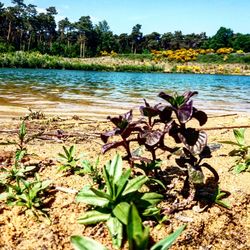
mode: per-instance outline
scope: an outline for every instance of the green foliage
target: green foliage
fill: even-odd
[[[183,231],[185,229],[186,225],[182,225],[184,226],[180,226],[176,231],[171,234],[154,245],[150,250],[165,250],[169,249],[174,242],[180,235]]]
[[[22,161],[21,160],[25,155],[27,155],[27,149],[26,147],[28,142],[32,140],[36,137],[36,135],[30,136],[27,135],[26,126],[24,121],[23,121],[20,126],[18,136],[18,140],[14,141],[1,142],[0,145],[15,145],[17,146],[15,154],[15,158],[16,162]]]
[[[248,150],[250,147],[250,145],[247,145],[245,141],[245,129],[243,128],[239,128],[241,129],[234,129],[233,131],[236,142],[232,141],[219,141],[222,143],[232,145],[236,147],[236,148],[229,152],[229,156],[236,156],[237,158],[234,167],[233,165],[234,172],[238,174],[245,171],[250,171],[250,156],[248,152]]]
[[[98,157],[94,165],[88,160],[84,160],[81,162],[79,157],[77,156],[76,155],[76,148],[74,144],[67,149],[64,145],[63,147],[64,153],[60,153],[58,154],[59,158],[58,160],[60,164],[60,166],[57,171],[61,171],[68,172],[74,174],[83,175],[87,174],[92,178],[94,183],[98,184],[99,188],[100,187],[102,186],[102,182],[103,180],[101,175],[99,172],[98,167],[99,163],[99,159]]]
[[[197,62],[206,63],[225,63],[225,61],[223,59],[223,55],[213,54],[206,54],[204,55],[200,54],[199,56],[198,54],[197,61]]]
[[[26,176],[36,168],[35,166],[23,166],[21,163],[20,167],[17,161],[13,167],[14,168],[6,168],[2,167],[0,170],[0,184],[6,185],[11,183],[11,181],[19,181],[21,178],[26,179]]]
[[[216,34],[208,41],[208,47],[216,50],[220,48],[229,47],[231,47],[232,43],[233,35],[233,30],[224,27],[220,27]]]
[[[77,202],[84,202],[97,208],[87,212],[82,216],[78,218],[78,222],[84,224],[94,224],[102,221],[106,221],[106,224],[112,237],[113,245],[118,248],[121,246],[123,235],[123,224],[126,225],[128,221],[128,217],[129,203],[133,201],[136,203],[142,213],[147,209],[154,206],[163,198],[162,195],[155,193],[140,193],[139,191],[144,184],[148,181],[148,177],[141,175],[129,180],[131,169],[123,171],[122,166],[122,158],[117,154],[114,159],[103,167],[103,178],[105,182],[105,190],[101,190],[86,186],[79,192],[76,198]],[[149,213],[148,215],[153,215]]]
[[[250,35],[248,34],[236,34],[234,38],[232,44],[233,42],[233,48],[236,50],[243,50],[245,52],[250,52]]]
[[[147,249],[149,241],[149,236],[150,232],[149,231],[149,227],[144,228],[146,227],[143,226],[141,218],[135,206],[132,204],[129,209],[128,217],[127,232],[128,239],[129,245],[129,250],[142,250]]]
[[[17,144],[19,148],[16,151],[16,161],[18,161],[22,159],[25,154],[27,154],[27,150],[25,146],[25,144],[29,141],[24,139],[26,139],[27,132],[26,131],[26,127],[24,122],[23,121],[20,127],[19,134],[18,133],[19,137],[19,143]]]
[[[99,188],[102,188],[103,186],[103,179],[100,172],[98,168],[99,164],[99,157],[98,157],[95,163],[96,164],[92,164],[89,160],[86,160],[82,161],[82,169],[79,170],[80,173],[87,174],[92,178],[93,182],[97,184]]]
[[[75,250],[108,250],[108,249],[96,241],[92,239],[87,237],[77,236],[71,236],[70,240]]]
[[[153,65],[148,66],[142,65],[120,65],[112,66],[100,64],[89,64],[82,61],[78,61],[67,59],[62,58],[57,56],[43,55],[37,52],[27,52],[19,51],[17,52],[0,54],[0,66],[4,67],[8,67],[33,68],[56,69],[84,70],[89,71],[112,71],[123,72],[121,71],[130,72],[162,72],[163,70],[161,67]]]
[[[234,33],[230,28],[221,27],[213,37],[207,37],[205,31],[198,34],[193,33],[184,35],[181,31],[167,32],[163,34],[153,31],[147,35],[143,35],[140,24],[135,24],[130,33],[124,33],[117,35],[112,32],[106,20],[100,22],[94,25],[89,15],[79,17],[75,22],[71,22],[67,17],[56,23],[56,16],[58,13],[55,7],[48,7],[45,12],[41,13],[37,10],[35,5],[26,4],[22,1],[12,1],[12,5],[7,7],[2,4],[0,7],[0,53],[5,53],[15,51],[39,52],[43,54],[47,54],[69,58],[76,57],[91,57],[99,55],[100,51],[114,51],[123,54],[132,53],[128,56],[133,60],[135,58],[141,60],[153,58],[147,55],[136,57],[136,53],[148,53],[151,49],[164,50],[174,50],[182,48],[190,49],[205,48],[212,48],[216,49],[230,46],[237,50],[241,49],[248,53],[250,49],[249,43],[249,34],[245,34]],[[17,67],[31,67],[30,62],[21,57],[19,63],[11,61],[7,64],[11,67],[21,65]],[[62,68],[61,63],[54,61],[43,67]]]
[[[169,249],[176,239],[180,236],[184,229],[185,229],[186,225],[181,226],[174,232],[165,238],[158,242],[149,249],[150,236],[149,227],[145,227],[143,226],[141,218],[135,205],[129,205],[128,218],[128,222],[126,228],[128,242],[129,246],[129,250],[148,250],[146,249],[155,250],[165,250]],[[106,248],[99,243],[87,237],[75,236],[71,236],[71,242],[76,250],[97,250],[95,249],[106,250]]]
[[[162,162],[162,161],[158,159],[154,161],[146,162],[142,161],[142,162],[138,164],[137,162],[135,165],[135,167],[137,167],[143,170],[146,175],[148,176],[152,175],[152,171],[153,172],[156,170],[160,169]]]
[[[148,66],[142,65],[119,65],[115,67],[115,71],[122,72],[163,72],[163,68],[158,66],[152,65]]]
[[[228,202],[223,200],[222,201],[223,197],[227,196],[227,193],[222,191],[221,190],[218,186],[217,188],[214,195],[213,195],[212,199],[214,202],[215,203],[219,205],[228,209],[232,208],[231,207],[228,203]]]
[[[0,199],[4,199],[8,205],[13,206],[20,206],[25,207],[25,209],[29,211],[38,218],[41,215],[46,216],[46,211],[43,207],[45,198],[45,192],[48,188],[51,183],[51,180],[41,181],[38,175],[36,175],[36,177],[34,181],[28,181],[21,178],[16,181],[16,184],[12,185],[13,184],[6,184],[6,192],[5,192],[0,195]]]
[[[75,150],[75,145],[73,145],[68,149],[64,146],[63,145],[64,154],[60,153],[58,154],[60,158],[59,161],[61,164],[61,166],[57,169],[60,171],[68,171],[72,173],[76,173],[81,170],[81,168],[78,164],[79,158],[78,159],[75,155],[76,148]]]

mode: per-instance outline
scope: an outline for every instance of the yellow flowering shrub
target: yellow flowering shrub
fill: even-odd
[[[221,48],[217,50],[216,53],[219,54],[229,54],[233,52],[233,48]]]
[[[217,74],[224,74],[225,73],[225,69],[224,66],[220,65],[218,66],[217,66],[216,70],[215,70]]]
[[[112,50],[110,53],[106,51],[100,51],[100,55],[103,56],[113,56],[113,57],[117,56],[117,53]]]
[[[214,53],[214,50],[212,49],[191,49],[180,48],[182,49],[174,50],[165,50],[161,51],[153,50],[151,52],[155,57],[160,58],[166,58],[170,61],[185,62],[194,61],[196,60],[198,55],[201,54],[205,54]]]
[[[241,71],[240,67],[236,67],[235,69],[234,67],[234,73],[236,74],[240,74],[241,72]]]
[[[175,67],[175,71],[181,73],[199,73],[201,72],[201,68],[200,66],[182,65],[178,65]]]
[[[110,54],[110,55],[114,57],[117,56],[117,53],[112,50]]]
[[[110,54],[106,51],[100,51],[100,55],[103,56],[108,56]]]
[[[244,54],[244,51],[242,50],[237,50],[236,53],[239,54]]]

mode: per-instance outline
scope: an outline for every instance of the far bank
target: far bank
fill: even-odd
[[[66,58],[48,55],[47,54],[43,55],[37,52],[28,52],[19,51],[11,53],[0,53],[0,67],[5,68],[30,68],[53,69],[85,70],[92,71],[135,72],[153,72],[176,73],[212,74],[239,75],[250,75],[250,64],[241,60],[244,57],[237,55],[233,58],[228,60],[210,55],[202,57],[196,61],[180,62],[167,60],[150,54],[143,55],[136,55],[132,54],[126,55],[105,56],[90,58]],[[246,56],[248,59],[249,55]]]

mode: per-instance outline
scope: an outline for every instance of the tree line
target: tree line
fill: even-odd
[[[191,49],[205,48],[203,49],[211,48],[215,50],[225,47],[231,47],[236,50],[242,50],[245,52],[250,52],[250,34],[235,33],[229,28],[221,27],[214,36],[208,37],[205,32],[198,34],[193,33],[185,35],[180,31],[171,32],[167,32],[163,34],[156,32],[144,35],[141,31],[142,26],[139,23],[132,27],[131,34],[123,33],[119,35],[115,34],[111,31],[107,21],[102,21],[97,24],[93,24],[90,16],[81,16],[77,22],[71,22],[67,17],[56,23],[55,18],[57,11],[55,7],[48,7],[44,13],[38,12],[36,6],[32,4],[26,5],[23,0],[12,0],[13,6],[9,6],[5,7],[0,1],[0,52],[7,52],[19,50],[26,51],[34,51],[67,57],[90,57],[100,55],[101,50],[109,52],[114,51],[121,54],[136,53],[150,53],[151,50],[174,50],[182,48]]]

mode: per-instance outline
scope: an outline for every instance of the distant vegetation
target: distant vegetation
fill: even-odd
[[[232,48],[234,52],[241,50],[243,52],[250,52],[250,34],[245,34],[235,33],[229,28],[221,27],[214,36],[208,37],[205,32],[198,34],[189,34],[185,35],[180,31],[162,33],[154,32],[144,35],[141,31],[141,25],[137,24],[133,27],[130,34],[124,33],[118,35],[113,33],[110,29],[108,24],[105,20],[94,25],[91,20],[90,16],[81,16],[77,22],[71,22],[66,18],[56,23],[55,18],[57,11],[55,7],[48,7],[44,13],[38,12],[35,5],[30,4],[26,5],[23,0],[12,0],[12,6],[5,6],[0,1],[0,53],[19,51],[38,52],[51,55],[65,57],[89,57],[100,56],[103,52],[123,54],[146,54],[148,58],[152,58],[151,51],[163,51],[185,49],[212,49],[215,51],[221,48]],[[215,59],[220,57],[214,55],[207,56],[199,55],[196,60],[207,61]],[[235,57],[230,57],[227,59],[234,61]],[[143,59],[139,55],[137,59]]]
[[[64,69],[77,70],[100,71],[110,71],[125,72],[123,71],[130,72],[162,72],[163,68],[159,66],[153,64],[145,65],[124,64],[108,65],[102,63],[88,62],[81,61],[81,59],[68,59],[61,57],[57,56],[53,56],[46,54],[42,55],[41,53],[37,52],[29,52],[18,51],[14,52],[4,53],[0,54],[0,67],[13,68],[32,68],[55,69]]]

